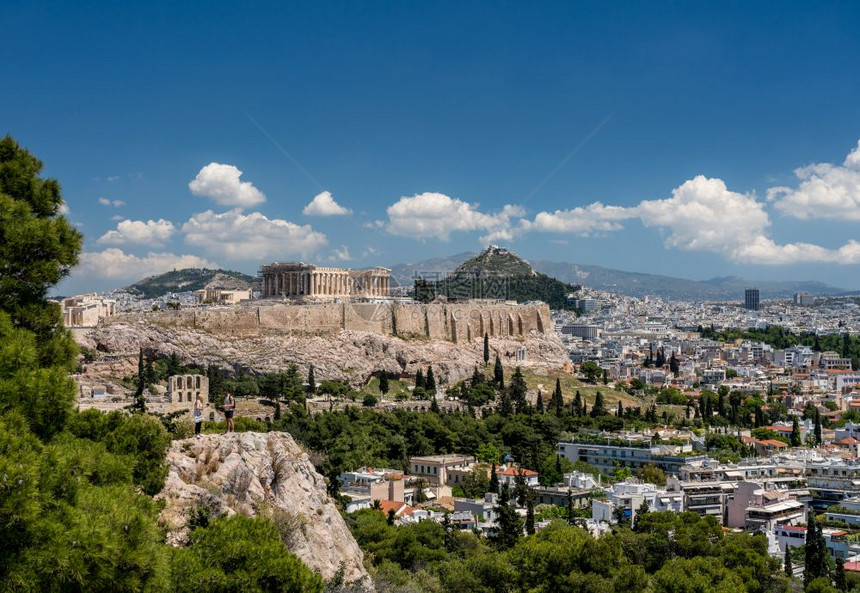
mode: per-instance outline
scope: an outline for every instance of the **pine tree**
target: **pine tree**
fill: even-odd
[[[426,384],[422,370],[420,368],[416,371],[415,382],[415,388],[425,389]]]
[[[436,384],[435,378],[433,372],[432,365],[428,367],[425,382],[425,389],[432,394],[435,394],[437,389]]]
[[[514,413],[514,409],[510,394],[508,390],[502,390],[500,396],[500,400],[499,407],[498,411],[501,416],[506,417],[510,416]]]
[[[316,392],[316,385],[314,367],[312,364],[309,367],[307,379],[308,387],[307,385],[307,390],[310,395],[314,395]]]
[[[542,396],[542,394],[540,390],[538,390],[536,401],[536,409],[537,413],[542,414],[544,414],[545,411]]]
[[[384,370],[380,372],[379,384],[379,388],[380,392],[384,395],[388,393],[389,389],[389,383],[387,374]]]
[[[496,385],[499,390],[504,390],[504,377],[503,366],[497,353],[495,360],[494,367],[494,381]]]
[[[791,546],[786,545],[784,561],[784,570],[787,577],[793,577],[794,575],[791,557]]]
[[[801,445],[801,435],[797,416],[794,416],[792,420],[792,430],[790,438],[790,445],[793,447],[797,447]]]
[[[485,331],[484,337],[483,348],[483,356],[485,365],[489,363],[490,357],[490,352],[488,335]]]

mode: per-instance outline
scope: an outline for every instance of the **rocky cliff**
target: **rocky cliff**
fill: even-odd
[[[329,581],[341,570],[345,582],[355,583],[361,590],[372,591],[371,580],[363,565],[363,555],[334,504],[327,496],[324,480],[315,470],[308,457],[287,433],[234,433],[227,435],[205,435],[200,439],[174,441],[167,456],[169,471],[164,490],[156,497],[166,502],[160,518],[167,531],[168,544],[185,545],[189,533],[188,520],[202,509],[211,517],[228,516],[237,513],[248,515],[265,514],[273,519],[287,546],[301,561]]]
[[[163,326],[141,320],[137,323],[117,323],[97,328],[85,335],[76,336],[81,344],[112,356],[104,356],[101,361],[87,364],[87,381],[104,382],[136,371],[138,349],[143,348],[157,355],[168,356],[175,353],[185,362],[261,372],[280,371],[293,362],[304,368],[311,364],[315,366],[317,379],[348,380],[355,386],[363,385],[373,373],[383,370],[391,374],[413,375],[418,370],[432,364],[437,378],[443,383],[452,383],[471,376],[474,366],[483,364],[483,341],[479,338],[455,344],[447,340],[409,339],[370,332],[343,330],[333,335],[316,336],[298,335],[272,335],[252,337],[220,335],[205,331]],[[491,351],[498,352],[505,366],[516,364],[528,367],[561,368],[568,360],[567,351],[555,332],[547,333],[532,332],[524,336],[490,338]],[[527,353],[525,361],[516,362],[516,352],[524,348]]]

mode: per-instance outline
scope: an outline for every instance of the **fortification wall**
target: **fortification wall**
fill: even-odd
[[[167,327],[197,329],[220,335],[235,337],[255,337],[263,335],[297,334],[304,335],[332,335],[343,329],[386,334],[396,333],[405,337],[419,337],[463,343],[482,338],[484,334],[501,337],[526,335],[531,332],[544,333],[552,330],[548,305],[516,305],[476,303],[433,304],[327,303],[323,304],[275,304],[253,307],[215,308],[204,310],[166,311],[134,315],[124,314],[105,319],[106,324],[139,322],[142,317],[155,324]]]

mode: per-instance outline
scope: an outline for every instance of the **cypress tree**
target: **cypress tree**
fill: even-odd
[[[583,404],[580,392],[576,390],[572,405],[573,407],[573,414],[580,417],[584,415]]]
[[[430,411],[438,414],[440,411],[438,403],[436,397],[435,392],[432,396],[431,402]]]
[[[432,365],[428,367],[425,382],[425,389],[431,393],[431,394],[435,394],[436,390],[436,385],[435,378],[433,372]]]
[[[821,445],[823,441],[822,436],[822,427],[821,423],[820,414],[816,408],[815,416],[814,431],[814,436],[816,445]]]
[[[384,396],[389,390],[389,384],[387,375],[386,371],[382,370],[380,375],[379,386],[380,391]]]
[[[311,364],[309,368],[307,380],[308,385],[307,390],[310,395],[314,395],[316,392],[316,383],[315,379],[314,366]]]
[[[555,389],[553,393],[552,400],[552,405],[557,416],[562,416],[564,412],[563,396],[560,383],[560,378],[557,378]]]
[[[503,366],[497,353],[495,360],[494,367],[494,380],[498,389],[500,390],[504,389],[504,377]]]
[[[473,375],[470,382],[472,388],[483,382],[483,377],[478,371],[477,367],[474,367]]]
[[[136,398],[142,396],[145,385],[145,374],[144,359],[143,350],[142,347],[139,351],[138,369],[137,386],[135,394]]]
[[[588,415],[587,405],[584,401],[581,408],[581,412],[579,415],[580,417],[584,417]]]
[[[415,382],[415,388],[425,389],[425,382],[423,373],[420,368],[416,371]]]
[[[670,370],[676,378],[679,373],[680,367],[679,362],[674,352],[673,352],[669,362]]]
[[[784,561],[784,569],[786,576],[791,577],[794,575],[791,557],[791,546],[786,545]]]
[[[510,504],[510,494],[506,484],[501,490],[499,496],[498,503],[495,509],[497,517],[497,532],[495,541],[499,548],[504,549],[509,549],[515,546],[522,534],[522,525],[518,515],[514,509]]]
[[[532,496],[527,496],[527,509],[525,527],[527,535],[534,535],[535,531],[534,501]]]
[[[511,380],[511,384],[509,388],[509,396],[516,413],[525,413],[527,406],[527,401],[526,397],[527,391],[527,387],[523,376],[520,367],[516,367]]]
[[[596,418],[606,414],[604,407],[604,402],[602,393],[600,391],[596,391],[595,402],[592,408],[591,413],[591,418]]]
[[[841,593],[847,593],[848,589],[848,585],[845,570],[845,560],[837,557],[835,566],[834,583],[836,589]]]
[[[622,400],[619,399],[618,404],[616,415],[620,418],[623,417],[623,405]]]
[[[498,477],[496,473],[496,464],[493,460],[491,468],[491,472],[489,486],[489,491],[498,495],[499,491],[499,482]]]
[[[792,430],[790,438],[790,445],[793,447],[797,447],[801,445],[801,434],[800,432],[798,418],[794,415],[792,422]]]
[[[540,389],[537,394],[536,405],[536,410],[539,414],[543,414],[545,410],[544,411],[544,407],[541,390],[540,392]]]
[[[569,487],[567,495],[567,507],[568,522],[571,526],[574,524],[575,512],[572,491]]]
[[[484,337],[483,348],[483,356],[485,365],[489,363],[490,354],[488,335],[485,331]]]

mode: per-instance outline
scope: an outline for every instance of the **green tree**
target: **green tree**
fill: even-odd
[[[176,593],[198,593],[203,583],[208,591],[240,591],[244,593],[271,592],[322,593],[324,586],[322,578],[310,570],[288,551],[281,540],[276,527],[270,520],[259,517],[249,519],[241,514],[217,520],[209,528],[197,528],[191,535],[191,546],[174,550],[172,561],[173,589]]]
[[[5,311],[10,317],[14,327],[33,332],[39,365],[46,368],[56,366],[69,370],[73,369],[77,350],[69,332],[63,329],[59,307],[46,301],[47,290],[62,280],[77,262],[83,237],[60,213],[64,203],[59,184],[55,179],[41,179],[42,163],[7,135],[0,142],[0,311]]]
[[[485,331],[483,345],[483,357],[485,365],[489,363],[490,356],[490,352],[488,335]]]
[[[516,367],[511,378],[511,383],[508,390],[510,399],[516,413],[521,413],[525,412],[527,405],[527,387],[523,376],[520,367]]]
[[[307,391],[311,396],[315,395],[317,386],[316,384],[314,366],[312,363],[309,367],[307,379]]]
[[[816,408],[815,414],[814,427],[814,437],[816,445],[820,445],[823,443],[822,432],[822,426],[820,414]]]
[[[797,416],[793,416],[792,423],[792,429],[790,437],[790,445],[793,447],[798,447],[802,444],[801,437],[798,420]]]
[[[849,589],[845,569],[845,561],[841,558],[837,558],[835,562],[834,583],[836,589],[841,593],[846,593]]]
[[[494,366],[494,381],[497,389],[502,390],[504,389],[504,376],[503,367],[498,354],[496,354]]]
[[[496,464],[494,460],[491,466],[489,482],[489,492],[495,493],[499,493],[499,481],[498,476],[496,472]]]
[[[535,535],[535,517],[534,500],[533,496],[528,496],[526,501],[527,507],[525,525],[526,535]]]
[[[545,411],[542,395],[541,391],[539,389],[536,398],[536,412],[539,414],[543,414]]]
[[[423,373],[420,368],[416,371],[415,380],[415,388],[425,389],[426,385]]]
[[[432,366],[432,365],[428,367],[425,382],[425,389],[430,393],[435,395],[437,388]]]
[[[522,534],[522,523],[517,513],[510,503],[510,494],[508,486],[504,485],[500,490],[497,504],[494,508],[497,519],[497,529],[493,540],[497,547],[503,550],[507,550],[515,546]]]
[[[380,372],[379,383],[379,388],[380,392],[384,395],[388,393],[389,389],[389,385],[388,376],[385,370]]]
[[[792,578],[794,574],[791,556],[791,546],[786,545],[784,559],[784,571],[787,577]]]
[[[599,391],[597,391],[595,397],[595,401],[590,414],[592,418],[596,418],[605,415],[606,413],[604,406],[604,401],[602,393]]]
[[[592,361],[585,361],[581,367],[581,371],[585,377],[586,380],[594,384],[602,375],[602,370],[596,362]]]
[[[560,378],[557,378],[555,388],[552,397],[552,406],[557,417],[563,416],[564,408],[563,395],[560,382]]]

